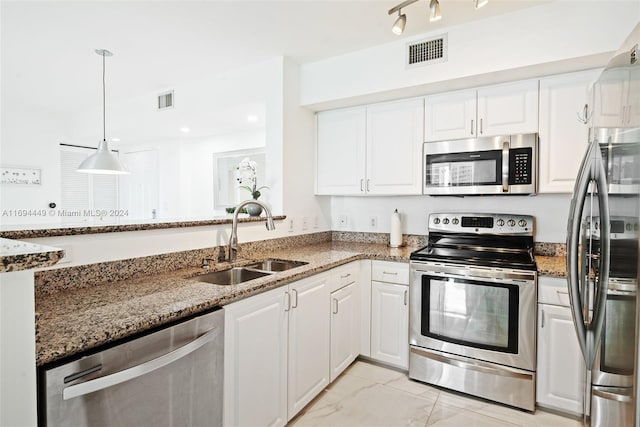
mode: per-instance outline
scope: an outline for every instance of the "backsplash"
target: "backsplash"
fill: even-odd
[[[354,232],[344,231],[332,231],[332,240],[337,241],[355,242],[362,243],[389,244],[390,238],[389,233]],[[403,234],[403,246],[410,246],[421,247],[426,245],[428,236],[424,235],[415,235]]]
[[[534,242],[534,254],[544,256],[566,256],[566,244],[562,243],[554,243],[538,242]]]

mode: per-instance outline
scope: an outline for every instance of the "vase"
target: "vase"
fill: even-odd
[[[250,216],[253,217],[257,217],[261,215],[263,209],[260,205],[251,203],[253,204],[248,204],[246,205],[246,209]]]

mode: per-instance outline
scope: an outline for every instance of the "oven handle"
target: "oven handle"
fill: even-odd
[[[482,270],[470,268],[464,268],[444,266],[432,266],[433,270],[429,269],[414,269],[413,272],[420,273],[431,274],[445,277],[454,276],[465,279],[480,278],[500,279],[505,282],[507,281],[514,284],[523,284],[523,282],[531,282],[535,280],[535,274],[531,273],[523,273],[509,272],[490,270]]]
[[[567,230],[567,247],[566,264],[568,277],[569,295],[573,320],[580,346],[588,369],[592,367],[595,357],[596,349],[599,343],[604,317],[609,269],[609,255],[610,221],[606,180],[606,176],[598,142],[594,139],[590,145],[581,166],[575,185],[570,207],[569,218]],[[600,211],[600,224],[601,228],[600,245],[600,258],[597,287],[595,291],[593,313],[591,320],[585,318],[581,301],[581,296],[588,291],[586,284],[581,282],[579,271],[578,252],[583,210],[591,181],[596,181]]]
[[[530,380],[533,378],[533,374],[527,374],[509,367],[503,366],[499,369],[485,363],[459,359],[451,356],[452,355],[445,356],[411,347],[410,351],[418,355],[450,365],[461,368],[488,374]]]

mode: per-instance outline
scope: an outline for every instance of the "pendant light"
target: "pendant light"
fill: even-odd
[[[103,140],[99,142],[96,153],[90,156],[81,163],[77,170],[79,172],[95,174],[128,174],[129,172],[120,161],[109,149],[106,139],[106,122],[105,81],[105,57],[114,55],[110,51],[103,49],[97,49],[95,52],[102,57],[102,66],[103,110]]]

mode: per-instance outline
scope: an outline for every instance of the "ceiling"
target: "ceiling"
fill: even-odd
[[[7,1],[3,0],[0,6],[2,98],[3,106],[64,113],[85,108],[99,108],[101,60],[93,51],[97,48],[109,49],[115,55],[107,60],[108,100],[116,102],[131,96],[159,92],[185,81],[200,79],[278,56],[286,56],[301,64],[399,40],[390,30],[397,15],[388,16],[387,10],[399,2],[386,0],[194,1]],[[422,0],[405,8],[407,19],[406,37],[549,2],[550,0],[492,0],[482,9],[474,10],[473,0],[440,0],[443,20],[433,23],[428,22],[428,0]]]

